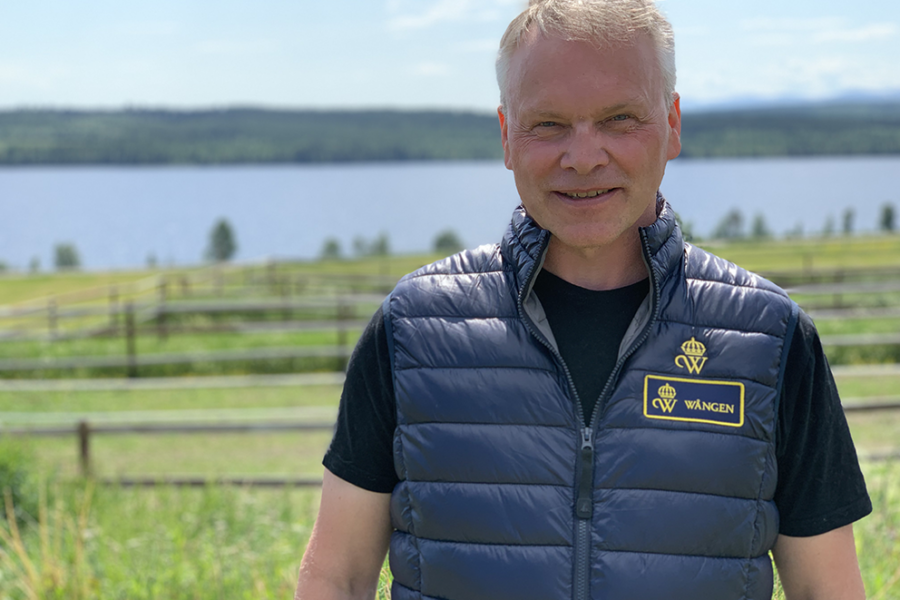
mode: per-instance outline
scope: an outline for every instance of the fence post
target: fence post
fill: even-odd
[[[56,297],[51,297],[48,301],[47,311],[48,317],[48,329],[49,335],[53,338],[57,337],[58,333],[58,307]]]
[[[215,294],[220,297],[224,295],[224,276],[221,264],[219,264],[214,267],[214,278]]]
[[[842,294],[840,291],[836,291],[833,298],[833,307],[837,309],[841,308],[843,304],[842,299]],[[844,274],[843,270],[840,270],[835,273],[834,282],[836,286],[840,286],[843,282],[844,278]]]
[[[293,317],[293,313],[291,305],[292,298],[291,297],[290,275],[285,275],[280,288],[280,294],[283,307],[283,320],[287,322],[291,321]]]
[[[110,324],[109,324],[111,335],[117,335],[119,326],[119,303],[117,287],[115,286],[109,286],[109,310]]]
[[[344,305],[343,298],[339,296],[337,302],[337,320],[338,330],[337,334],[339,351],[338,364],[338,370],[342,372],[346,370],[348,359],[346,322],[348,314],[348,307]]]
[[[125,312],[125,331],[127,359],[127,375],[130,379],[138,377],[136,357],[136,333],[134,309],[134,304],[130,301],[126,303]]]
[[[166,318],[167,284],[167,278],[162,277],[158,287],[158,301],[159,303],[157,311],[157,332],[159,340],[163,340],[167,338]]]
[[[80,466],[80,470],[82,477],[89,477],[91,472],[90,457],[90,428],[88,422],[84,421],[80,421],[78,425],[79,450]]]

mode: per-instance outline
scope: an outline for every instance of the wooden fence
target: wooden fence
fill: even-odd
[[[87,421],[81,421],[76,424],[47,427],[20,427],[0,429],[0,434],[16,436],[65,436],[76,435],[77,439],[80,473],[84,478],[92,475],[91,455],[91,437],[97,435],[136,434],[167,434],[226,433],[267,433],[289,431],[334,431],[334,422],[305,422],[295,421],[224,423],[154,423],[132,424],[92,424]],[[313,486],[322,484],[319,479],[266,477],[252,478],[222,478],[208,479],[196,477],[182,477],[164,476],[155,478],[141,477],[97,478],[99,483],[127,486],[152,486],[156,485],[201,486],[210,484],[245,485],[269,487],[284,486]],[[860,402],[844,405],[844,412],[868,412],[900,410],[900,401],[887,402]],[[864,457],[869,460],[879,461],[900,459],[900,451]]]
[[[0,429],[1,435],[51,437],[77,435],[80,474],[85,477],[91,476],[91,437],[96,435],[149,434],[242,433],[297,431],[333,431],[335,424],[331,422],[286,422],[198,423],[93,424],[81,420],[78,424],[47,427],[20,427]],[[210,483],[262,486],[300,486],[321,485],[321,479],[264,477],[258,478],[220,478],[213,480],[201,478],[182,478],[165,476],[161,478],[134,478],[98,479],[99,482],[128,486],[148,486],[162,484],[182,486],[198,486]]]
[[[135,282],[97,287],[17,303],[0,307],[0,339],[55,339],[101,335],[105,333],[118,334],[130,309],[138,325],[153,320],[164,333],[167,317],[184,311],[208,313],[233,310],[264,311],[281,310],[288,316],[293,310],[341,306],[343,297],[351,304],[362,302],[366,295],[384,298],[398,278],[382,275],[297,272],[291,264],[271,262],[261,264],[217,265],[184,273],[154,275]],[[243,307],[220,302],[226,298],[242,299],[247,306]],[[203,300],[215,300],[202,305]]]

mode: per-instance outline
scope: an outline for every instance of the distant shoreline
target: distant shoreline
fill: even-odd
[[[494,115],[445,111],[349,111],[236,109],[214,110],[122,110],[118,111],[40,110],[0,111],[0,167],[49,166],[233,166],[461,160],[502,160],[497,119]],[[684,113],[682,158],[725,158],[878,155],[900,155],[900,102],[845,103],[816,103],[778,107]]]

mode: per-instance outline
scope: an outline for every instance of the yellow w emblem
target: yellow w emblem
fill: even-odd
[[[666,413],[671,413],[677,403],[677,399],[673,398],[655,398],[652,402],[652,406]]]
[[[681,347],[683,354],[676,356],[675,361],[676,366],[686,369],[690,373],[699,374],[708,358],[704,356],[707,348],[693,337],[691,339],[683,343]]]
[[[707,360],[707,357],[699,356],[680,355],[675,358],[675,365],[685,369],[686,369],[691,373],[696,374],[700,373]]]

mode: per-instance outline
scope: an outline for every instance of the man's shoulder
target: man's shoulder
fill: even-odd
[[[502,260],[500,254],[499,244],[486,244],[473,249],[464,250],[448,257],[423,266],[403,277],[400,282],[426,277],[453,275],[462,275],[497,272],[502,270]]]
[[[449,316],[478,315],[484,317],[511,312],[510,285],[506,272],[507,267],[501,256],[499,246],[495,244],[464,251],[422,267],[402,278],[390,295],[391,315],[401,314],[408,316],[431,316],[440,315]]]
[[[741,288],[754,289],[775,294],[788,300],[788,294],[781,288],[764,277],[758,274],[741,267],[730,261],[689,243],[685,243],[685,275],[688,280],[695,280],[715,282]]]

